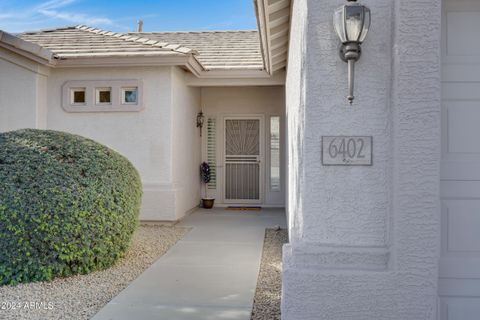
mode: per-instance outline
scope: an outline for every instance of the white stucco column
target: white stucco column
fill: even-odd
[[[437,303],[437,274],[439,250],[440,74],[440,0],[360,0],[373,11],[371,30],[362,48],[362,57],[356,66],[355,87],[356,98],[352,107],[347,104],[347,66],[338,56],[338,41],[332,26],[333,10],[346,2],[339,0],[295,0],[293,10],[287,89],[288,142],[289,156],[289,194],[288,201],[290,242],[284,249],[282,319],[370,320],[375,319],[435,319]],[[373,136],[373,166],[323,166],[321,160],[321,136],[344,136]]]

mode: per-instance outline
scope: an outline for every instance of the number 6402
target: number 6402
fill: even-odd
[[[339,156],[343,159],[364,159],[365,157],[364,151],[365,143],[364,138],[338,138],[334,139],[330,142],[328,150],[330,157],[335,158]]]

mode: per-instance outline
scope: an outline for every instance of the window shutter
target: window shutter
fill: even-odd
[[[207,123],[207,161],[210,166],[211,177],[210,181],[207,186],[209,190],[216,190],[217,185],[216,182],[216,119],[212,118],[208,118]]]

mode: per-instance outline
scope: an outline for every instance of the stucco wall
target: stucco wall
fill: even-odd
[[[48,88],[48,78],[50,73],[49,69],[48,75],[38,74],[36,78],[36,88],[37,86],[36,95],[36,108],[37,112],[36,117],[36,128],[41,129],[47,129],[48,100],[48,94],[47,96]]]
[[[332,13],[341,3],[335,0],[299,0],[294,2],[292,32],[287,80],[287,111],[289,127],[289,214],[290,244],[284,247],[282,319],[356,319],[435,319],[437,302],[437,267],[439,247],[439,204],[440,96],[439,57],[440,35],[440,1],[388,0],[362,0],[372,11],[372,26],[355,72],[356,97],[353,107],[346,104],[347,65],[338,58],[338,41],[332,26]],[[373,167],[327,167],[321,165],[321,137],[328,135],[373,135]]]
[[[216,197],[216,204],[222,204],[223,190],[221,181],[223,181],[223,169],[222,167],[224,138],[223,133],[224,128],[222,122],[224,116],[239,115],[263,115],[265,120],[265,141],[268,142],[269,130],[269,116],[280,116],[282,121],[281,132],[281,150],[282,154],[281,165],[282,187],[279,192],[274,192],[270,191],[268,178],[269,160],[269,145],[266,143],[265,152],[265,194],[264,205],[283,206],[285,202],[285,186],[286,148],[282,148],[285,144],[285,131],[283,126],[285,115],[285,89],[282,85],[274,87],[210,87],[202,88],[201,95],[201,103],[203,111],[207,117],[215,118],[217,122],[217,179],[217,192],[209,190],[209,196]],[[206,150],[204,145],[204,159],[206,160]]]
[[[39,72],[40,66],[36,63],[4,49],[0,47],[0,131],[7,131],[25,128],[39,127],[41,128],[45,126],[45,95],[46,75]]]
[[[141,215],[141,220],[177,220],[190,210],[198,205],[200,196],[199,165],[201,161],[202,143],[196,123],[196,117],[202,105],[208,105],[208,110],[203,111],[215,114],[247,114],[282,115],[284,108],[284,91],[282,87],[244,88],[204,88],[186,86],[184,70],[176,67],[127,67],[79,68],[53,68],[43,73],[35,72],[38,68],[37,64],[23,58],[14,56],[18,61],[27,64],[27,68],[0,58],[0,71],[11,76],[0,78],[0,130],[4,131],[19,128],[44,128],[69,132],[91,138],[116,150],[127,157],[139,171],[142,179],[144,192]],[[142,80],[143,86],[143,110],[136,112],[67,112],[62,106],[62,87],[67,81],[78,80],[132,80]],[[279,205],[283,204],[284,194],[270,194],[267,202]],[[5,56],[14,54],[7,52],[2,52]]]
[[[306,51],[306,38],[305,34],[307,25],[307,5],[306,0],[295,0],[293,4],[291,20],[291,24],[287,75],[286,82],[286,117],[288,137],[287,146],[288,156],[288,174],[287,207],[287,216],[289,227],[289,232],[290,242],[292,242],[292,237],[298,238],[297,233],[303,229],[303,225],[302,204],[304,167],[303,158],[304,149],[305,101],[305,80],[304,67]]]
[[[175,216],[175,193],[173,183],[172,146],[172,98],[171,67],[162,67],[106,68],[87,68],[53,69],[48,82],[48,96],[47,127],[51,129],[65,131],[88,137],[111,147],[127,157],[139,171],[144,185],[144,195],[141,219],[146,220],[173,220]],[[69,113],[64,110],[61,105],[62,100],[61,95],[62,85],[68,80],[111,80],[114,79],[139,79],[143,81],[144,103],[144,110],[137,112],[113,112]]]
[[[200,196],[200,181],[199,168],[201,160],[201,140],[199,132],[196,126],[196,118],[201,109],[200,88],[188,87],[185,83],[185,71],[179,68],[172,68],[172,114],[173,118],[172,127],[172,152],[173,174],[173,184],[175,189],[176,199],[175,217],[178,219],[193,208],[199,206]]]

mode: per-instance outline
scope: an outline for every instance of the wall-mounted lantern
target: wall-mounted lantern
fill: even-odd
[[[197,128],[199,128],[200,132],[200,136],[202,136],[202,130],[204,123],[205,117],[202,111],[201,111],[197,114],[196,123]]]
[[[349,3],[340,7],[335,11],[333,21],[335,30],[342,43],[340,50],[340,58],[344,61],[348,63],[348,74],[349,94],[347,98],[350,104],[352,104],[354,99],[354,68],[355,62],[359,60],[361,53],[361,46],[360,46],[366,37],[370,26],[371,18],[370,9],[360,4],[356,3],[356,0],[347,0]]]

